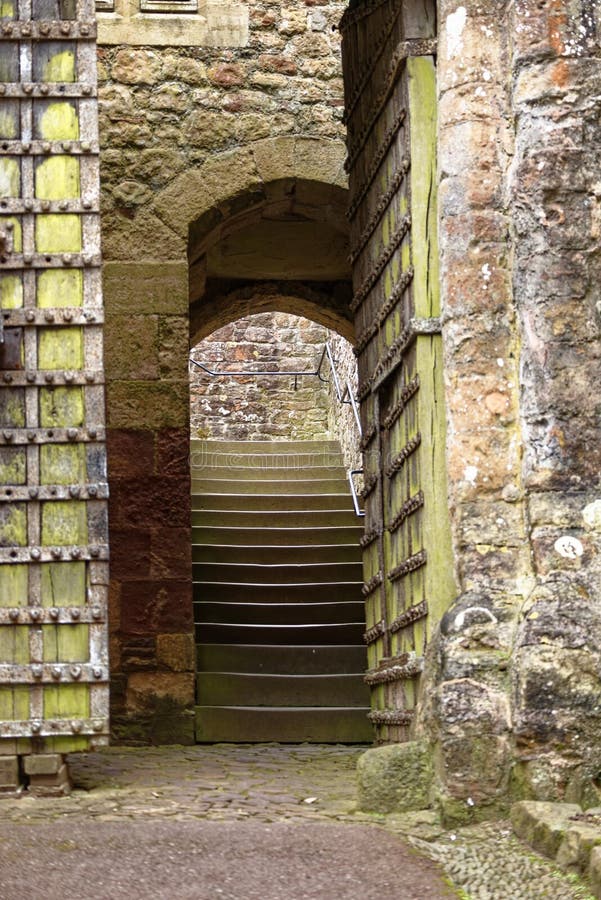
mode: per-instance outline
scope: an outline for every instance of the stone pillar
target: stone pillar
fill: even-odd
[[[514,285],[520,331],[523,480],[531,553],[536,585],[526,603],[514,651],[512,674],[516,790],[522,796],[539,800],[564,799],[597,806],[601,795],[598,776],[601,765],[601,513],[601,434],[598,397],[601,372],[601,308],[599,303],[601,214],[600,35],[599,11],[587,2],[558,2],[542,5],[529,1],[512,8],[512,109],[516,129],[515,156],[508,183],[515,237]]]
[[[159,743],[189,743],[193,741],[194,657],[191,586],[188,349],[188,297],[186,260],[150,260],[140,263],[112,259],[105,265],[104,280],[107,309],[106,346],[109,475],[111,487],[110,520],[112,554],[111,579],[111,637],[113,730],[117,739]]]

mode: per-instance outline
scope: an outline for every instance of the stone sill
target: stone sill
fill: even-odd
[[[203,13],[130,13],[127,3],[116,1],[114,12],[97,11],[98,45],[242,47],[247,45],[249,36],[248,6],[238,3],[208,2],[203,5]]]

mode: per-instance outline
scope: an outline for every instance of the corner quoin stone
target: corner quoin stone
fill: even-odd
[[[430,804],[430,789],[432,778],[432,761],[428,744],[420,741],[411,741],[405,743],[378,747],[367,750],[359,759],[357,764],[358,786],[358,807],[362,810],[383,813],[400,812],[426,809]]]

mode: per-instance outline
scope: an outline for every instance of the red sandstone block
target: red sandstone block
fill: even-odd
[[[119,523],[138,528],[142,522],[146,528],[159,526],[172,527],[190,527],[190,488],[189,477],[179,478],[163,478],[156,476],[151,478],[132,479],[126,483],[122,482],[119,487],[118,511]]]
[[[191,630],[193,622],[192,605],[192,587],[191,580],[170,580],[165,579],[125,582],[122,587],[121,625],[123,630],[131,634],[154,634],[168,632],[183,632]]]
[[[156,474],[180,478],[189,478],[190,456],[190,433],[188,428],[180,429],[162,429],[156,433]]]
[[[152,473],[154,469],[154,433],[149,430],[135,430],[107,429],[107,454],[109,477],[112,479],[116,477],[139,477]]]
[[[190,578],[191,570],[191,534],[189,528],[158,528],[152,530],[151,541],[151,577],[156,578],[173,578],[186,580]]]
[[[110,532],[111,560],[111,576],[116,579],[138,579],[150,575],[151,563],[151,536],[149,531],[138,528],[119,529],[111,527]]]

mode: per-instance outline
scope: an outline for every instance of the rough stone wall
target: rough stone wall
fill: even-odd
[[[599,286],[599,93],[601,23],[598,3],[526,0],[510,3],[440,0],[438,7],[438,170],[441,312],[443,338],[450,520],[458,595],[432,632],[412,737],[426,740],[432,755],[433,773],[428,800],[438,802],[448,822],[497,814],[515,797],[577,801],[589,806],[599,803],[601,683],[601,586],[599,557],[601,445],[596,386],[600,378]],[[407,1],[401,8],[408,21],[425,13],[426,0]],[[381,5],[367,2],[357,8],[369,35],[369,18]],[[380,65],[392,79],[402,63],[388,59]],[[411,190],[420,176],[420,160],[411,159]],[[421,751],[418,742],[404,756]]]
[[[538,799],[570,799],[597,804],[597,775],[601,761],[599,657],[600,629],[599,531],[599,424],[595,387],[599,379],[598,208],[599,24],[592,4],[522,0],[517,4],[440,3],[439,88],[440,209],[450,504],[460,596],[443,620],[431,650],[423,709],[430,736],[436,739],[438,774],[444,808],[451,819],[488,814],[513,795]]]
[[[320,440],[328,437],[328,394],[326,385],[313,376],[295,378],[278,376],[213,377],[191,365],[191,428],[193,436],[212,439],[233,440]],[[194,347],[190,356],[214,371],[250,370],[254,372],[277,371],[316,372],[327,336],[326,329],[306,319],[282,313],[267,313],[247,317],[218,330]]]
[[[589,805],[598,805],[601,758],[601,515],[601,451],[598,389],[601,373],[601,256],[599,218],[601,143],[601,12],[599,5],[583,1],[539,6],[531,2],[519,3],[513,11],[513,110],[516,128],[515,155],[509,181],[516,247],[514,285],[521,340],[520,397],[524,453],[522,473],[535,586],[524,607],[513,653],[512,690],[518,785],[522,792],[537,799],[572,797]]]
[[[191,593],[188,445],[189,433],[189,277],[188,244],[191,223],[203,216],[213,224],[248,208],[279,199],[268,186],[284,178],[289,192],[304,178],[306,201],[317,206],[334,201],[310,187],[320,182],[343,189],[342,96],[337,32],[331,29],[342,13],[341,3],[313,4],[251,3],[249,40],[243,47],[170,46],[167,25],[164,46],[144,47],[111,44],[98,49],[106,346],[107,403],[112,571],[111,608],[114,733],[128,740],[193,741],[194,656]],[[249,312],[243,297],[236,310],[223,307],[220,325]],[[299,290],[288,298],[288,311],[294,312]],[[322,295],[306,290],[309,305]]]
[[[361,469],[362,463],[360,448],[360,436],[354,413],[348,402],[340,403],[336,394],[333,380],[328,372],[330,380],[328,387],[328,422],[330,431],[340,442],[346,469]],[[355,399],[357,395],[357,365],[352,346],[341,336],[333,332],[329,332],[328,340],[335,363],[343,396],[348,383]],[[359,480],[356,479],[357,487],[360,487]]]

